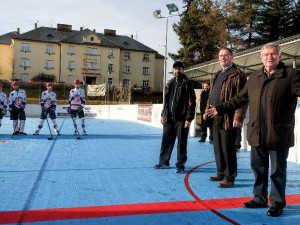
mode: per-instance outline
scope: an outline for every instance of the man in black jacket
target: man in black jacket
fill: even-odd
[[[164,169],[170,167],[169,162],[176,138],[178,139],[177,154],[176,173],[184,173],[185,163],[187,159],[187,141],[189,129],[192,120],[194,119],[196,102],[195,92],[191,81],[184,74],[184,67],[182,62],[178,61],[173,64],[173,73],[175,77],[169,81],[166,87],[165,96],[165,100],[161,116],[161,122],[163,125],[163,134],[160,155],[159,160],[159,164],[155,165],[154,168],[159,169]]]
[[[200,138],[199,142],[205,142],[207,135],[207,129],[208,127],[210,131],[209,140],[211,142],[213,141],[212,128],[212,123],[209,122],[210,119],[208,117],[206,121],[205,119],[204,121],[203,116],[205,114],[205,110],[207,106],[207,102],[209,97],[210,90],[210,86],[208,82],[204,82],[203,87],[203,91],[201,92],[200,99],[200,106],[201,120],[202,118],[201,125],[201,140]]]

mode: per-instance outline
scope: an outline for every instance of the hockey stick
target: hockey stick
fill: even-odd
[[[80,139],[81,139],[77,126],[75,123],[74,118],[71,116],[73,123],[75,129],[78,135],[78,136],[75,138],[79,140]]]
[[[51,135],[51,137],[48,137],[48,140],[53,140],[53,135],[52,135],[51,129],[50,129],[49,122],[48,122],[48,118],[46,116],[47,124],[48,124],[48,127]],[[47,116],[47,115],[46,115]]]

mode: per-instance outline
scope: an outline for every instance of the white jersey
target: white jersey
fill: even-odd
[[[83,89],[79,88],[77,89],[75,88],[70,91],[69,102],[69,104],[71,108],[71,109],[78,110],[76,109],[80,106],[84,107],[85,105],[85,91]]]
[[[5,93],[1,92],[0,95],[0,109],[4,109],[2,108],[7,107],[7,95]]]
[[[50,107],[55,110],[56,108],[56,95],[53,91],[47,92],[49,91],[44,91],[43,93],[42,91],[41,99],[41,103],[40,103],[42,108],[44,108],[48,109]]]
[[[9,109],[13,109],[12,108],[13,105],[18,108],[22,108],[21,107],[25,108],[26,104],[26,94],[24,90],[20,89],[16,90],[15,90],[10,93],[9,98]]]

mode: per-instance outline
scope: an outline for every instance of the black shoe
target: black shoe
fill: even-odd
[[[199,142],[205,142],[205,139],[200,139]]]
[[[19,135],[27,135],[27,133],[23,132],[19,132]]]
[[[267,215],[273,217],[277,217],[281,215],[283,211],[282,209],[278,207],[273,207],[273,206],[267,211]]]
[[[12,134],[14,135],[18,135],[19,133],[19,131],[16,131]]]
[[[268,203],[267,202],[263,204],[260,204],[256,202],[253,200],[243,203],[243,207],[246,208],[266,208],[268,207]]]

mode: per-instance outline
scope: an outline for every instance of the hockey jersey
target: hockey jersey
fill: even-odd
[[[79,88],[77,89],[75,88],[70,91],[69,102],[69,104],[71,108],[71,109],[78,110],[76,109],[80,106],[84,107],[85,105],[85,91],[83,89]]]
[[[0,109],[4,109],[2,108],[7,107],[7,95],[5,93],[1,92],[0,95]]]
[[[43,93],[42,91],[41,99],[41,103],[40,103],[42,108],[48,109],[50,107],[55,110],[56,108],[56,95],[53,91],[49,92],[48,91],[44,91]]]
[[[18,108],[25,108],[26,104],[26,94],[24,90],[20,89],[16,90],[15,90],[10,93],[9,98],[9,109],[13,109],[12,108],[13,105]]]

